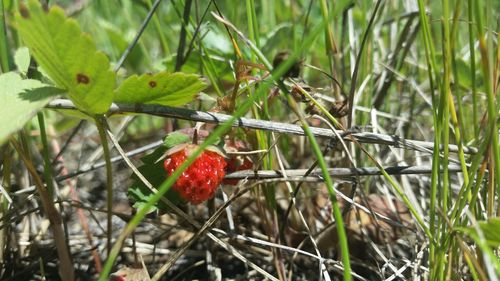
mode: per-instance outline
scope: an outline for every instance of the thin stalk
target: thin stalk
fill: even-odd
[[[440,161],[439,152],[441,141],[441,126],[437,108],[434,105],[438,102],[433,87],[431,87],[432,98],[433,106],[432,110],[433,116],[433,121],[435,129],[434,140],[434,145],[432,161],[433,170],[431,176],[430,199],[430,206],[429,210],[430,222],[430,233],[434,236],[436,233],[436,218],[437,214],[436,210],[437,198],[437,193],[439,182]],[[429,20],[426,13],[426,8],[423,0],[418,0],[419,14],[421,24],[425,55],[428,67],[428,74],[431,85],[437,84],[438,88],[441,88],[439,80],[433,76],[437,74],[437,65],[435,59],[436,57],[431,34]],[[435,243],[429,243],[429,265],[436,265],[436,251],[438,250]],[[431,266],[430,271],[431,281],[436,271],[435,266]]]
[[[112,235],[112,220],[113,198],[113,178],[111,158],[110,151],[106,134],[105,119],[104,121],[105,116],[95,116],[96,125],[100,138],[103,149],[103,156],[105,160],[106,172],[106,186],[107,196],[106,200],[107,212],[107,252],[108,256],[110,255],[112,244],[111,245]]]
[[[192,0],[186,0],[183,13],[181,29],[179,37],[179,42],[177,52],[175,68],[175,71],[180,71],[181,67],[184,62],[184,56],[186,44],[186,27],[189,23]]]
[[[337,52],[337,46],[335,46],[335,42],[333,38],[333,34],[332,27],[328,23],[325,27],[325,34],[326,48],[325,48],[328,55],[333,54]],[[326,0],[320,0],[321,14],[322,15],[325,22],[329,22],[330,16],[327,14],[329,14],[328,9],[328,5]]]
[[[468,0],[468,12],[467,16],[468,20],[469,45],[470,61],[469,65],[470,65],[471,92],[472,98],[473,114],[472,116],[473,120],[474,136],[477,141],[479,136],[479,131],[478,108],[477,94],[476,83],[475,49],[474,28],[473,0]]]
[[[468,185],[464,185],[459,192],[457,198],[459,198],[456,202],[450,217],[455,226],[460,224],[460,222],[465,222],[465,219],[461,221],[457,218],[462,215],[461,214],[467,203],[468,199],[464,194],[471,193],[472,195],[471,199],[469,203],[472,208],[475,209],[476,203],[477,198],[479,194],[481,185],[486,168],[485,162],[487,157],[489,148],[488,144],[490,141],[491,136],[491,132],[487,132],[484,140],[481,144],[479,148],[478,153],[473,156],[469,170],[469,178],[475,180],[470,180]],[[474,186],[476,188],[471,191]],[[473,211],[470,212],[474,213]]]
[[[495,195],[495,190],[494,186],[495,184],[495,180],[494,173],[489,173],[488,175],[487,190],[486,206],[486,217],[489,218],[494,216],[494,211],[495,203],[494,205]],[[490,161],[489,161],[488,165],[488,169],[491,171],[494,170],[494,163]]]
[[[354,69],[352,74],[351,83],[349,94],[349,115],[347,116],[348,120],[348,129],[354,124],[352,124],[354,108],[354,98],[357,81],[358,74],[361,63],[361,58],[366,45],[366,43],[379,8],[382,1],[378,0],[375,5],[373,12],[371,16],[367,27],[364,33],[358,54],[357,53]]]
[[[451,77],[452,73],[451,64],[451,51],[449,17],[450,16],[449,9],[449,0],[443,0],[443,28],[444,36],[443,53],[445,54],[444,61],[444,81],[442,89],[442,97],[439,101],[443,103],[443,113],[444,117],[442,122],[443,128],[443,144],[444,148],[443,155],[443,166],[444,170],[443,177],[443,193],[441,207],[444,214],[447,214],[449,203],[449,174],[447,170],[449,159],[449,148],[448,148],[450,136],[449,123],[450,125],[450,111],[452,106],[453,100],[451,96]],[[444,223],[443,226],[447,226]]]
[[[2,180],[0,184],[6,193],[5,195],[0,195],[0,211],[1,219],[6,226],[8,218],[6,215],[9,209],[9,205],[13,202],[7,195],[10,191],[11,183],[11,174],[10,176],[12,159],[10,152],[11,150],[9,146],[5,146],[4,149],[0,149],[0,153],[2,157]],[[4,3],[0,0],[0,73],[2,73],[10,71],[10,64],[11,58],[7,38]],[[4,252],[7,248],[5,246],[8,242],[8,235],[10,230],[10,226],[0,228],[0,263],[4,265],[4,257],[7,257]]]
[[[460,12],[460,7],[461,1],[456,1],[455,10],[453,18],[453,24],[450,31],[450,42],[451,66],[455,81],[455,85],[454,90],[457,102],[458,114],[454,103],[451,88],[448,96],[449,100],[451,121],[454,129],[455,140],[459,148],[458,155],[461,166],[464,179],[464,185],[468,185],[469,180],[469,176],[463,148],[463,139],[471,139],[467,137],[468,133],[466,130],[462,130],[464,120],[464,109],[462,103],[462,95],[460,90],[457,66],[456,67],[455,44],[458,36],[457,34],[459,21],[458,23]],[[466,195],[470,201],[471,195],[470,193]]]
[[[207,75],[212,86],[219,97],[223,97],[225,94],[220,80],[218,77],[218,73],[216,73],[216,69],[215,66],[210,58],[210,53],[209,49],[206,48],[200,43],[201,54],[200,54],[202,65],[202,67]]]
[[[3,1],[0,1],[0,73],[9,71],[9,56],[8,47],[5,24],[5,20],[4,7]],[[8,145],[2,150],[0,150],[3,155],[2,168],[3,168],[2,175],[2,180],[0,183],[0,185],[4,187],[6,192],[10,192],[10,180],[11,162],[11,158],[8,154]],[[7,242],[7,237],[6,235],[9,230],[9,226],[4,228],[0,229],[0,263],[4,264],[4,252],[5,246]],[[5,226],[8,219],[6,215],[8,210],[9,202],[4,195],[0,195],[0,211],[1,218]]]
[[[66,242],[66,236],[62,226],[62,218],[54,204],[53,200],[52,200],[34,166],[32,161],[29,156],[29,151],[23,149],[17,140],[10,136],[10,142],[14,147],[33,179],[41,200],[43,209],[50,223],[60,263],[59,270],[59,274],[62,280],[75,280],[74,271],[70,251],[67,246]]]
[[[40,129],[40,135],[42,143],[42,155],[44,163],[44,174],[45,180],[50,197],[54,195],[54,191],[53,176],[52,171],[51,162],[49,158],[48,144],[46,132],[45,127],[44,116],[42,112],[38,112],[40,113],[37,113],[37,117]]]
[[[336,193],[333,187],[333,181],[328,172],[328,168],[326,162],[319,146],[306,121],[298,109],[298,106],[295,100],[289,95],[287,95],[287,99],[292,109],[298,117],[305,132],[309,140],[321,171],[329,194],[329,198],[332,204],[332,209],[335,220],[337,231],[344,270],[344,281],[352,280],[352,275],[351,270],[349,253],[347,237],[341,211],[337,201]]]
[[[331,16],[329,14],[327,0],[320,0],[320,6],[321,12],[323,19],[323,21],[327,23],[325,26],[325,42],[326,46],[325,47],[329,60],[330,74],[334,77],[336,77],[335,64],[335,57],[334,57],[337,52],[337,48],[334,40],[333,31],[330,24],[329,24]],[[335,97],[338,101],[341,97],[339,91],[334,91]],[[332,88],[335,89],[338,87],[332,81]]]
[[[0,73],[2,73],[10,71],[9,63],[10,57],[6,33],[5,14],[3,1],[0,0]],[[7,154],[10,150],[7,145],[4,150],[0,150],[3,157],[2,166],[3,169],[2,174],[2,180],[0,183],[0,185],[4,187],[6,192],[10,192],[10,186],[11,157]],[[1,229],[0,230],[0,263],[4,264],[4,250],[7,247],[3,247],[7,244],[7,238],[10,228],[6,227]],[[0,211],[1,219],[6,226],[7,218],[6,214],[8,210],[10,203],[4,195],[0,195]]]
[[[249,39],[256,43],[255,44],[258,48],[260,45],[259,34],[259,30],[257,18],[255,10],[255,5],[254,0],[246,0],[246,6],[247,18],[249,30]]]
[[[449,125],[450,121],[450,102],[452,104],[450,84],[452,71],[451,66],[450,28],[449,25],[449,0],[442,0],[443,16],[442,22],[443,28],[443,35],[444,39],[442,47],[444,56],[443,57],[443,64],[444,68],[443,75],[443,86],[442,84],[438,107],[438,109],[443,117],[440,122],[444,148],[442,162],[442,166],[444,170],[442,177],[443,182],[438,203],[444,215],[448,212],[450,187],[449,174],[447,167],[449,160],[449,151],[448,146],[450,138],[450,129]],[[446,261],[446,256],[450,257],[449,252],[449,248],[443,246],[443,242],[439,244],[441,245],[438,255],[438,261],[442,261],[444,262],[439,262],[435,265],[436,271],[439,276],[439,280],[445,280],[446,269],[453,266]],[[440,231],[438,233],[442,242],[446,239],[448,231],[447,230],[447,226],[443,219],[440,215],[438,222]]]
[[[274,184],[265,184],[263,190],[266,204],[271,214],[271,223],[266,218],[265,222],[267,227],[268,235],[277,241],[279,240],[278,227],[279,221],[277,220],[278,216],[276,212],[276,189]],[[254,0],[246,0],[246,11],[249,36],[249,40],[258,48],[260,47],[259,30]],[[259,101],[262,107],[260,109],[255,103],[252,107],[251,111],[256,119],[269,119],[269,112],[266,95],[262,95]],[[256,133],[258,144],[258,149],[269,151],[270,141],[270,133],[260,131]],[[280,278],[282,280],[285,274],[280,252],[279,248],[272,251],[274,264]],[[271,169],[273,157],[271,153],[265,153],[262,163],[264,169]],[[262,216],[267,218],[266,209],[260,207],[258,211],[262,212]],[[255,64],[256,60],[255,53],[251,52],[251,62]],[[245,87],[248,91],[248,95],[253,95],[247,82]],[[257,73],[257,70],[252,70],[253,75]],[[236,103],[235,98],[232,103]]]
[[[437,238],[440,234],[436,231],[439,227],[436,224],[436,206],[438,203],[438,188],[440,177],[439,171],[440,169],[440,165],[439,148],[441,141],[441,126],[436,117],[434,122],[437,126],[435,128],[435,134],[434,138],[435,146],[433,151],[432,164],[433,170],[431,175],[430,210],[430,232],[434,234]],[[436,249],[436,245],[430,242],[429,249],[430,253],[429,260],[429,265],[436,265]],[[430,275],[433,276],[437,271],[435,266],[430,266]]]
[[[482,70],[485,81],[484,83],[487,99],[488,126],[488,130],[492,132],[491,142],[494,165],[495,180],[497,189],[497,193],[500,193],[500,150],[498,137],[497,118],[497,112],[496,97],[493,91],[493,83],[494,79],[492,76],[493,73],[492,68],[493,64],[489,55],[489,47],[486,40],[486,36],[483,31],[484,29],[483,20],[484,16],[482,12],[483,5],[481,0],[474,1],[474,7],[476,18],[477,28],[477,32],[479,40],[479,48],[481,55],[481,62]],[[493,37],[491,32],[489,38]]]
[[[212,3],[212,1],[210,1],[205,9],[200,19],[198,13],[199,6],[197,0],[195,3],[196,18],[196,22],[197,24],[191,39],[190,40],[189,46],[188,46],[185,54],[184,55],[184,60],[183,64],[186,63],[191,53],[194,49],[194,44],[196,40],[196,39],[199,35],[201,27],[202,27],[202,23],[205,19],[206,15],[207,15],[209,10]],[[194,21],[190,19],[190,23]]]
[[[153,17],[153,23],[158,34],[160,39],[160,43],[161,45],[165,56],[168,56],[170,53],[170,51],[167,40],[162,30],[161,23],[157,14],[154,14]],[[152,8],[152,4],[151,0],[147,0],[147,5],[150,10]]]
[[[13,201],[3,194],[0,194],[0,210],[1,220],[4,227],[1,227],[0,232],[0,263],[4,263],[7,256],[5,253],[6,248],[5,246],[8,242],[8,234],[10,233],[11,229],[9,222],[9,216],[7,216],[9,206]],[[0,184],[4,189],[6,194],[10,193],[11,187],[11,183],[12,161],[13,159],[11,151],[10,146],[6,146],[2,149],[0,149],[0,153],[2,153],[2,170],[0,173],[2,177]]]
[[[145,29],[149,23],[151,19],[159,5],[161,1],[162,0],[156,0],[148,13],[139,30],[132,41],[122,55],[114,67],[114,71],[117,72],[120,68],[137,43],[139,39],[142,35]],[[108,1],[104,1],[105,4]]]
[[[5,16],[4,5],[3,1],[0,1],[0,69],[0,73],[4,73],[9,71],[10,69],[9,64],[10,66],[10,57],[8,44],[6,31]]]
[[[247,20],[249,39],[258,50],[259,47],[259,33],[257,20],[255,12],[255,5],[254,0],[246,0],[246,10]],[[263,96],[260,102],[264,108],[258,108],[255,104],[251,109],[255,119],[269,119],[267,101],[267,97]],[[276,210],[275,186],[271,185],[267,185],[263,190],[268,207],[272,210]],[[258,142],[258,149],[269,151],[269,136],[267,132],[257,131],[256,135]],[[271,153],[267,153],[262,160],[262,167],[265,169],[271,169],[272,157]],[[251,62],[256,63],[256,55],[253,51],[251,54]],[[247,90],[251,96],[250,88],[247,84]],[[251,73],[257,73],[254,69]],[[270,231],[274,227],[269,227]]]
[[[199,43],[201,66],[200,73],[204,73],[208,78],[212,86],[219,97],[223,97],[225,94],[219,77],[219,73],[216,72],[216,68],[212,61],[210,57],[210,49],[204,47],[203,41],[199,40],[198,45]],[[193,34],[190,28],[185,28],[187,38],[190,38],[191,42],[188,49],[183,61],[180,63],[185,64],[190,53],[195,40],[195,36],[199,33],[199,25],[197,25],[191,17],[188,17],[189,22],[192,26],[196,26],[196,29]],[[182,14],[174,3],[174,9],[180,19],[183,18]],[[217,2],[213,1],[214,6],[217,7],[216,3]],[[207,9],[209,8],[207,5]]]
[[[53,173],[52,166],[52,162],[50,161],[49,150],[49,146],[45,126],[45,122],[43,112],[37,112],[37,117],[39,125],[40,131],[40,135],[42,143],[42,154],[44,165],[44,174],[45,182],[47,189],[50,198],[54,198],[55,192],[56,192],[54,184],[55,179]],[[68,236],[68,232],[67,225],[63,223],[63,227],[65,234],[65,238],[69,237]],[[64,241],[59,241],[55,243],[65,243],[67,248],[70,249],[69,242],[66,238]],[[64,206],[60,203],[60,211],[64,214]],[[59,201],[62,198],[57,197]]]
[[[453,101],[453,98],[451,94],[451,89],[448,95],[448,101],[450,108],[449,108],[451,119],[454,129],[455,140],[457,144],[458,150],[458,155],[460,163],[462,167],[462,171],[464,178],[464,185],[467,185],[469,181],[469,176],[467,166],[467,162],[466,162],[464,150],[460,124],[458,118]],[[470,199],[470,195],[466,196]]]

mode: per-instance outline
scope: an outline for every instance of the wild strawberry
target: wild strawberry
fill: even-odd
[[[253,168],[253,163],[249,158],[248,156],[232,156],[234,157],[230,157],[230,158],[227,162],[226,172],[229,173],[235,172],[237,171],[248,170]],[[238,179],[225,179],[222,183],[229,185],[237,185],[239,181]]]
[[[201,153],[198,157],[181,175],[177,180],[172,187],[185,200],[193,204],[198,204],[213,197],[217,188],[223,180],[225,173],[226,162],[223,155],[215,149],[207,149]],[[167,157],[164,161],[164,168],[169,176],[188,158],[190,154],[196,150],[198,146],[193,144],[185,144],[173,148],[167,153]]]
[[[238,171],[253,169],[253,163],[250,157],[243,155],[238,155],[234,154],[236,155],[231,155],[227,162],[226,173],[230,173]],[[228,141],[224,147],[226,152],[233,152],[243,151],[247,150],[245,143],[241,141]],[[240,180],[234,179],[225,179],[222,183],[229,185],[237,185]]]

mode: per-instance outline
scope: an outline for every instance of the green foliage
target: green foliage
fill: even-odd
[[[4,74],[0,75],[0,103],[2,107],[9,110],[2,110],[2,114],[0,114],[0,143],[2,143],[9,135],[22,128],[26,122],[34,116],[38,110],[45,106],[55,95],[60,94],[61,90],[44,84],[39,81],[29,79],[23,80],[20,75],[12,72],[9,72]]]
[[[129,42],[124,38],[124,34],[117,28],[113,26],[107,26],[111,24],[105,24],[105,22],[101,21],[101,24],[104,25],[103,30],[105,31],[104,34],[106,34],[109,39],[109,44],[108,49],[111,49],[110,53],[114,54],[114,56],[118,57],[127,49]],[[133,48],[129,55],[128,55],[127,59],[125,63],[133,69],[139,69],[145,63],[143,62],[144,56],[142,49],[137,47],[138,48]]]
[[[500,247],[500,217],[493,217],[485,221],[480,221],[477,226],[464,227],[460,228],[455,228],[459,231],[461,231],[466,234],[474,240],[482,251],[485,259],[490,259],[485,261],[487,265],[493,267],[498,275],[500,275],[500,261],[497,254],[495,254],[494,249]]]
[[[22,74],[22,75],[26,75],[27,74],[30,63],[30,58],[29,49],[25,47],[22,47],[17,50],[16,51],[14,55],[14,61],[17,67],[18,72]]]
[[[231,57],[224,54],[217,54],[213,55],[209,54],[202,55],[198,53],[192,53],[187,59],[183,65],[181,70],[186,73],[199,73],[200,69],[200,65],[207,64],[208,60],[212,69],[219,79],[223,79],[229,81],[233,81],[234,79],[233,73],[231,67],[231,65],[227,63],[227,60],[231,59]],[[163,61],[163,63],[167,69],[174,69],[176,62],[176,56],[170,56]]]
[[[134,202],[133,207],[140,210],[155,194],[134,174],[132,176],[133,182],[128,191],[128,197]],[[160,186],[165,181],[166,173],[163,168],[163,162],[161,161],[157,163],[149,163],[139,167],[138,168],[142,175],[147,178],[150,183],[155,187]],[[174,204],[180,203],[181,199],[176,191],[170,189],[164,197],[171,201]],[[148,213],[160,210],[164,212],[169,210],[169,207],[162,201],[158,201],[153,207],[149,209]]]
[[[489,246],[494,247],[500,247],[500,218],[496,217],[488,220],[489,221],[484,221],[478,222],[478,228],[472,226],[465,228],[457,228],[467,234],[476,241],[481,241],[482,237],[483,237],[485,241]]]
[[[175,106],[181,105],[189,102],[193,100],[198,92],[205,88],[205,84],[201,81],[197,75],[180,73],[172,73],[162,72],[157,74],[144,74],[140,76],[133,75],[125,80],[116,91],[114,101],[121,103],[132,103],[155,104]]]
[[[168,134],[164,140],[164,146],[168,149],[169,149],[179,144],[185,143],[189,142],[190,138],[185,134],[178,132],[173,132],[169,134]]]
[[[165,181],[167,173],[165,171],[163,167],[163,161],[160,160],[163,154],[171,147],[164,144],[156,149],[152,153],[141,158],[144,165],[137,168],[141,173],[154,187],[158,187]],[[133,173],[132,178],[133,182],[128,190],[128,196],[134,203],[133,207],[140,210],[155,194]],[[167,198],[174,204],[181,202],[181,199],[176,191],[171,189],[165,194],[165,198]],[[152,212],[158,210],[165,211],[169,210],[168,206],[162,201],[160,201],[151,208],[150,208],[148,212]],[[188,138],[187,135],[179,134],[171,138],[167,137],[164,142],[171,145],[174,143],[178,144],[178,142],[183,138],[182,135]]]
[[[165,137],[163,145],[162,145],[149,154],[141,158],[144,165],[140,166],[138,169],[142,174],[154,187],[158,187],[165,181],[167,174],[163,167],[163,160],[165,152],[169,149],[181,144],[190,142],[190,137],[184,133],[178,132],[172,132]],[[134,208],[139,209],[141,208],[153,197],[154,193],[133,173],[132,178],[133,182],[128,190],[128,196],[134,203]],[[164,196],[174,204],[182,203],[182,200],[176,191],[171,188]],[[171,209],[162,201],[158,201],[149,212],[152,212],[158,210],[165,212],[169,211]]]
[[[67,18],[61,8],[54,6],[46,13],[37,1],[31,0],[27,5],[21,7],[20,13],[16,15],[16,22],[19,33],[46,75],[59,87],[68,91],[69,97],[81,111],[92,114],[106,113],[113,100],[123,103],[143,103],[176,106],[185,104],[193,100],[198,92],[205,88],[205,84],[201,81],[197,75],[180,73],[171,73],[163,72],[156,74],[133,75],[126,80],[115,90],[115,73],[110,70],[110,64],[106,54],[96,50],[96,46],[90,36],[83,33],[75,20]],[[16,61],[21,72],[25,73],[27,69],[26,62],[30,65],[24,50],[16,56]]]
[[[103,113],[107,111],[112,101],[112,92],[115,86],[115,74],[110,69],[109,61],[105,54],[96,50],[95,46],[89,35],[83,34],[75,20],[66,18],[62,9],[56,6],[52,7],[48,12],[43,10],[38,1],[30,0],[27,7],[22,6],[19,14],[16,15],[16,25],[23,40],[37,61],[57,86],[67,90],[70,98],[79,109],[85,112],[93,114]]]
[[[467,89],[471,88],[472,84],[471,77],[471,70],[470,68],[465,61],[461,59],[457,59],[455,67],[456,67],[457,77],[458,82],[463,88]]]

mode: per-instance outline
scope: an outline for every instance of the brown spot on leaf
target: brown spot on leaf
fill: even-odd
[[[20,8],[20,14],[23,18],[28,19],[30,16],[29,10],[25,7],[27,6],[21,5]]]
[[[149,81],[149,83],[148,83],[151,88],[155,88],[157,86],[157,82],[152,80],[153,81]]]
[[[77,83],[80,84],[87,84],[90,82],[90,78],[87,75],[80,73],[79,72],[76,76]]]

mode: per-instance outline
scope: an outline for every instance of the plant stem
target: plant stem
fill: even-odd
[[[468,22],[469,43],[470,63],[470,67],[471,89],[473,113],[472,117],[474,132],[474,136],[477,141],[479,134],[479,128],[480,128],[478,120],[478,103],[477,99],[476,78],[476,65],[475,54],[474,25],[473,0],[468,0],[467,6],[468,6],[467,16]]]
[[[157,14],[154,14],[153,17],[153,23],[157,32],[159,36],[161,45],[165,56],[169,55],[170,54],[170,50],[168,45],[167,40],[162,30],[162,26],[161,23]],[[149,9],[152,9],[153,4],[152,4],[151,0],[148,0],[147,3]]]
[[[10,142],[15,148],[33,179],[37,188],[42,204],[43,209],[49,221],[54,237],[60,263],[59,272],[62,280],[75,280],[74,269],[70,253],[66,243],[66,236],[62,226],[62,220],[61,216],[53,202],[34,166],[33,163],[29,157],[29,151],[25,151],[21,146],[18,141],[11,137]]]
[[[1,73],[9,72],[10,68],[9,66],[10,62],[10,58],[7,38],[6,34],[5,15],[4,9],[4,5],[3,1],[0,1],[0,69]]]
[[[494,172],[497,189],[497,193],[500,193],[500,150],[498,137],[497,120],[497,113],[498,109],[496,96],[493,90],[494,77],[493,76],[493,63],[489,51],[491,51],[489,47],[492,44],[487,44],[487,39],[484,33],[483,18],[482,8],[483,8],[481,0],[476,0],[474,4],[477,26],[477,31],[479,39],[479,48],[481,55],[481,63],[483,74],[485,80],[484,84],[487,98],[488,128],[492,133],[493,131],[490,145],[492,146],[492,160],[494,164],[494,171],[489,172]],[[493,35],[490,31],[489,38],[490,40]]]
[[[38,114],[37,112],[37,117],[40,129],[40,135],[42,143],[42,154],[44,162],[44,175],[48,191],[51,198],[54,194],[54,190],[53,177],[51,165],[51,162],[49,158],[48,144],[46,132],[43,112],[39,112]]]
[[[352,280],[352,275],[351,270],[349,253],[347,237],[341,211],[337,201],[336,193],[333,187],[333,181],[328,172],[328,168],[326,162],[319,146],[306,121],[298,109],[296,101],[292,98],[290,94],[287,94],[287,99],[292,109],[299,119],[306,135],[311,143],[312,149],[315,155],[327,188],[332,206],[332,210],[337,228],[337,231],[344,270],[344,280],[348,281]]]
[[[328,5],[326,0],[320,0],[320,6],[321,12],[323,19],[323,21],[327,23],[324,28],[325,36],[325,47],[329,60],[330,74],[334,77],[336,77],[335,64],[335,57],[334,57],[337,52],[337,47],[334,40],[333,31],[330,24],[331,16],[328,10]],[[334,91],[335,97],[336,99],[340,99],[339,91]],[[332,82],[332,88],[337,88],[337,85]]]
[[[103,155],[105,160],[106,172],[106,183],[107,199],[106,200],[107,206],[107,254],[110,255],[111,248],[112,246],[111,242],[112,238],[112,220],[113,198],[113,179],[111,158],[106,132],[105,123],[106,125],[105,118],[107,117],[103,116],[95,116],[96,124],[100,138],[103,149]]]
[[[183,17],[181,29],[179,37],[179,42],[177,50],[176,62],[175,67],[175,71],[180,71],[183,63],[184,63],[184,57],[186,42],[186,38],[187,34],[186,32],[186,28],[189,23],[190,13],[191,8],[192,0],[186,0],[184,7]]]

